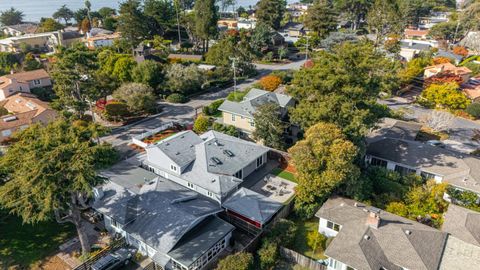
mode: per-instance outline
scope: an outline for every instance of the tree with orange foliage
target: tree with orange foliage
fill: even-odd
[[[273,75],[269,75],[262,77],[260,80],[260,84],[263,89],[269,91],[273,91],[278,88],[278,87],[282,82],[281,78],[277,76]]]
[[[451,63],[451,59],[446,57],[435,57],[433,60],[434,64],[436,65],[438,64]]]
[[[458,85],[462,85],[463,81],[462,77],[451,72],[442,72],[436,75],[425,79],[424,82],[424,87],[426,88],[433,84],[441,85],[454,82]]]
[[[468,51],[465,47],[459,46],[457,46],[453,48],[453,53],[457,55],[463,56],[464,57],[468,56]]]

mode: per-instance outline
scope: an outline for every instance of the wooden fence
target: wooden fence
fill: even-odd
[[[301,254],[289,249],[282,247],[279,248],[280,254],[285,260],[286,260],[292,263],[295,263],[312,270],[326,270],[327,268],[328,267],[320,263]]]

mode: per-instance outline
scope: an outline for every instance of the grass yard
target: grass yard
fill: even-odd
[[[317,260],[326,258],[323,253],[324,252],[320,246],[314,254],[312,250],[307,244],[307,234],[312,231],[318,230],[319,222],[318,218],[312,218],[312,219],[305,221],[298,219],[293,220],[297,225],[297,233],[295,237],[295,243],[292,248],[293,250],[306,256]]]
[[[54,221],[43,222],[35,225],[23,224],[21,218],[0,211],[0,268],[6,268],[17,265],[26,268],[35,263],[43,259],[55,251],[64,242],[76,234],[74,226],[70,224],[59,224]]]
[[[297,182],[294,175],[290,172],[287,171],[280,168],[274,168],[271,173],[275,175],[285,179],[292,182],[297,183]]]

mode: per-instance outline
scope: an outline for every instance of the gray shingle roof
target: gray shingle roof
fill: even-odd
[[[448,210],[443,216],[444,222],[442,226],[442,231],[449,233],[458,238],[466,242],[476,245],[480,246],[480,213],[475,211],[471,210],[452,204],[450,204]]]
[[[259,223],[264,224],[283,206],[279,203],[260,194],[245,188],[241,188],[226,200],[222,205],[226,209],[233,211]]]
[[[406,41],[402,41],[400,42],[401,48],[412,49],[422,51],[427,51],[431,49],[433,47],[428,44],[418,43],[416,42],[410,43]]]
[[[103,185],[104,197],[94,203],[93,207],[98,211],[113,218],[124,225],[123,229],[134,237],[146,243],[159,252],[168,253],[187,231],[204,218],[221,210],[217,203],[202,196],[169,180],[157,176],[154,180],[147,183],[142,179],[136,182],[135,186],[121,181],[115,178]],[[130,177],[132,168],[126,166],[123,173],[120,168],[115,168],[116,173]],[[118,183],[123,183],[136,191],[130,190]],[[119,165],[126,165],[127,161]]]
[[[23,23],[19,24],[6,26],[7,27],[23,33],[26,34],[34,34],[38,30],[39,26],[38,24],[32,23]]]
[[[381,267],[388,269],[399,269],[403,267],[409,269],[438,269],[446,240],[447,234],[427,226],[384,211],[380,212],[381,223],[377,229],[370,227],[366,224],[368,213],[366,206],[359,204],[355,206],[355,201],[339,197],[335,197],[328,199],[315,216],[332,221],[342,226],[340,231],[325,251],[325,255],[338,260],[356,269],[372,269],[377,270]]]
[[[233,113],[247,117],[252,118],[256,111],[256,108],[262,105],[269,103],[274,103],[283,108],[293,105],[293,99],[286,95],[270,92],[255,88],[250,90],[241,102],[233,102],[225,100],[219,108],[220,111],[224,111]]]
[[[465,270],[480,269],[480,247],[475,245],[470,244],[459,239],[451,235],[449,235],[447,239],[446,244],[440,266],[438,270],[449,270],[453,269],[458,270]]]
[[[367,137],[367,141],[372,142],[386,137],[391,138],[409,140],[415,140],[416,137],[422,126],[422,125],[417,123],[404,121],[390,118],[384,118],[377,124],[377,128],[370,132]]]
[[[178,162],[189,165],[178,176],[183,179],[217,194],[226,194],[241,183],[243,181],[232,176],[239,170],[256,161],[257,157],[269,151],[268,148],[214,131],[210,131],[199,136],[191,131],[187,131],[168,138],[171,149],[163,147],[164,143],[159,146],[152,146],[146,149],[148,160],[148,165],[165,170],[169,171],[169,165],[168,160],[163,161],[159,151],[174,159]],[[230,151],[234,156],[227,155],[224,150]],[[220,164],[212,160],[213,156],[220,161]]]
[[[450,184],[464,189],[468,189],[476,192],[480,192],[480,159],[467,155],[463,156],[457,153],[438,147],[428,145],[420,142],[403,140],[391,138],[386,138],[370,143],[367,147],[367,154],[387,160],[402,164],[428,172],[443,176],[443,180]]]
[[[198,225],[198,229],[192,230],[183,237],[168,254],[172,258],[186,266],[189,266],[204,254],[214,245],[225,237],[229,233],[234,230],[234,226],[216,217],[212,216],[205,219]]]

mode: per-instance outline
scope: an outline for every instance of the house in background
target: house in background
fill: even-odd
[[[52,83],[49,74],[43,69],[36,70],[18,73],[11,74],[0,77],[0,100],[3,100],[8,97],[18,92],[30,93],[31,89],[43,87],[51,87]]]
[[[464,57],[460,55],[452,53],[453,52],[443,50],[439,50],[435,55],[435,57],[442,57],[447,58],[454,62],[455,65],[459,65],[461,61],[462,61]]]
[[[60,36],[62,31],[57,31],[53,32],[48,32],[42,33],[28,34],[6,38],[4,39],[0,39],[0,52],[21,52],[24,45],[28,46],[34,49],[45,52],[54,52],[57,46],[61,45]]]
[[[404,37],[407,39],[414,39],[423,40],[427,40],[427,35],[428,37],[429,30],[413,29],[405,29],[404,32]]]
[[[462,78],[463,82],[467,82],[470,78],[472,73],[472,71],[466,67],[460,66],[462,67],[458,67],[453,64],[449,63],[441,63],[443,64],[439,64],[426,67],[424,71],[424,78],[429,78],[438,74],[446,72],[459,76]]]
[[[255,130],[254,115],[258,107],[265,104],[273,103],[279,106],[281,110],[281,118],[284,119],[288,113],[288,108],[294,106],[295,102],[292,98],[286,95],[270,92],[254,88],[250,90],[241,102],[234,102],[226,100],[223,103],[219,108],[222,113],[223,123],[225,124],[234,126],[246,134],[251,134]]]
[[[454,204],[450,204],[447,211],[444,213],[443,217],[444,221],[442,225],[442,231],[446,232],[461,240],[469,243],[475,245],[480,246],[480,213]]]
[[[400,45],[401,49],[399,54],[407,61],[411,60],[415,57],[422,52],[428,52],[437,45],[432,43],[433,42],[424,41],[409,39],[405,39],[400,41]]]
[[[463,270],[476,269],[480,263],[480,247],[463,241],[454,236],[425,225],[355,201],[340,197],[332,197],[325,202],[315,216],[319,218],[319,232],[329,237],[334,237],[324,253],[328,258],[327,270],[351,270],[360,269],[365,270],[398,269],[447,270],[452,269]]]
[[[480,75],[477,76],[472,78],[471,78],[465,83],[461,85],[462,92],[473,101],[479,101],[480,95]]]
[[[12,36],[20,36],[28,34],[34,34],[38,31],[39,25],[35,23],[21,23],[21,24],[6,26],[2,27],[2,30],[5,35]]]
[[[56,111],[52,110],[47,103],[41,101],[31,94],[25,93],[17,93],[1,101],[0,102],[0,106],[9,113],[0,118],[0,141],[3,141],[7,139],[17,130],[22,130],[35,123],[39,123],[46,124],[58,117]]]
[[[117,40],[121,37],[120,33],[107,30],[103,29],[95,28],[89,32],[87,33],[85,38],[84,39],[84,43],[88,48],[93,49],[104,47],[114,46],[113,45],[115,40]]]

